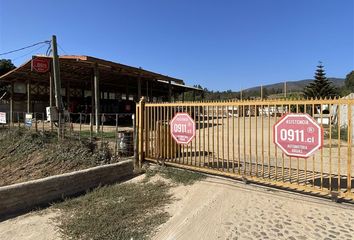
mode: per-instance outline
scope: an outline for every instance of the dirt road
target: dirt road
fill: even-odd
[[[354,205],[333,203],[328,200],[321,199],[253,185],[247,185],[232,180],[210,177],[191,186],[178,186],[171,189],[176,201],[166,207],[171,216],[170,220],[158,228],[153,240],[179,239],[192,240],[237,239],[344,239],[353,239],[354,233]],[[51,219],[59,214],[51,208],[43,211],[29,214],[5,221],[0,223],[0,239],[8,240],[13,239],[19,240],[24,239],[29,240],[48,239],[59,240],[60,236],[55,224]]]
[[[352,223],[354,219],[354,206],[349,206],[315,198],[256,186],[246,185],[229,180],[213,178],[208,179],[188,187],[179,187],[174,190],[175,197],[182,199],[167,209],[173,215],[168,222],[162,226],[154,237],[153,240],[180,239],[286,239],[353,239],[354,233],[354,227]]]

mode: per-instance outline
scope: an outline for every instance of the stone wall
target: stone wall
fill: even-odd
[[[82,193],[99,185],[110,184],[129,177],[133,174],[133,160],[127,160],[118,163],[106,165],[64,174],[16,184],[0,187],[0,220],[17,213],[32,209],[37,206],[45,205],[56,200]]]

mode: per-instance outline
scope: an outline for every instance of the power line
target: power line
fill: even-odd
[[[14,61],[21,58],[33,53],[34,52],[35,52],[43,48],[44,47],[46,46],[44,45],[41,46],[27,53],[11,59],[13,60],[11,61]]]
[[[59,43],[57,44],[62,51],[66,54],[68,53],[63,49]]]
[[[44,41],[33,44],[22,48],[18,49],[3,53],[0,53],[0,56],[5,55],[19,51],[29,48],[42,44],[47,43],[45,44],[49,44],[51,42],[47,40],[48,41]]]

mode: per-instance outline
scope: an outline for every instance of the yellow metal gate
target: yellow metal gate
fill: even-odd
[[[321,195],[333,195],[352,200],[354,199],[353,179],[354,167],[352,163],[353,155],[352,151],[354,136],[354,99],[317,99],[315,100],[278,100],[256,101],[195,102],[173,103],[145,103],[143,99],[137,106],[137,116],[136,121],[138,132],[138,154],[140,165],[143,160],[162,163],[169,165],[215,174],[227,176],[248,181]],[[323,147],[307,159],[287,156],[273,143],[273,126],[285,113],[309,113],[324,129]],[[187,112],[196,121],[196,136],[189,145],[178,145],[170,135],[169,122],[177,112]]]

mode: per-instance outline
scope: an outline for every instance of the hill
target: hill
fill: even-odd
[[[290,81],[286,81],[287,85],[287,91],[290,92],[301,92],[306,85],[314,80],[315,79],[304,79],[306,80]],[[283,92],[284,85],[284,81],[279,83],[271,84],[263,86],[263,91],[265,88],[268,93],[274,92],[272,93],[279,93]],[[333,82],[336,87],[343,87],[345,79],[343,78],[328,78],[329,80]],[[260,86],[255,86],[257,87],[254,87],[243,90],[244,93],[251,92],[260,91]]]

